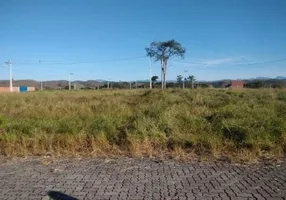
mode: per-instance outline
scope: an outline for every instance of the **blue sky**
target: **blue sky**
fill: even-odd
[[[271,77],[286,76],[286,61],[262,63],[286,58],[286,0],[280,0],[177,0],[46,0],[0,0],[0,65],[11,57],[13,64],[14,79],[26,79],[45,80],[68,79],[69,72],[74,72],[74,79],[81,80],[99,79],[124,80],[136,80],[148,79],[148,59],[144,57],[146,53],[144,49],[151,41],[162,41],[176,38],[187,50],[184,60],[174,58],[170,62],[167,78],[174,80],[178,74],[186,75],[191,74],[195,75],[198,80],[214,80],[226,78],[237,79],[264,76]],[[0,79],[6,79],[10,76],[5,68],[0,68]],[[160,75],[159,63],[153,63],[153,74]],[[125,58],[133,58],[135,59],[121,60]]]

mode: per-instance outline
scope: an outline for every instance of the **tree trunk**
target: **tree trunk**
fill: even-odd
[[[163,76],[164,69],[163,64],[164,66],[163,61],[162,59],[161,61],[161,88],[164,89],[164,85]]]
[[[166,77],[167,65],[167,61],[163,61],[163,81],[164,79],[163,84],[163,88],[166,89]]]
[[[164,88],[164,74],[163,76],[164,72],[162,67],[161,74],[161,86],[163,90]]]
[[[161,83],[162,89],[165,89],[166,87],[166,75],[167,61],[163,61],[163,58],[161,61]]]
[[[166,68],[164,71],[164,89],[166,89]]]

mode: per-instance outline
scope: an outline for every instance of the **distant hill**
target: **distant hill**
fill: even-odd
[[[31,87],[35,86],[36,87],[39,83],[37,81],[33,80],[13,80],[13,86],[21,86],[23,85]],[[10,80],[0,80],[0,87],[8,87],[10,82],[8,81]]]
[[[252,78],[248,80],[286,80],[286,77],[282,76],[278,76],[274,78],[266,77],[262,77]]]
[[[47,89],[55,89],[64,88],[68,87],[69,82],[66,80],[52,80],[50,81],[43,81],[43,87]],[[41,83],[39,81],[31,80],[13,80],[13,86],[21,86],[23,85],[33,87],[40,88]],[[87,81],[73,81],[72,84],[77,84],[77,87],[83,88],[84,87],[89,87],[93,88],[97,87],[102,84],[101,82],[94,80],[89,80]],[[0,87],[8,87],[10,83],[9,80],[0,80]]]
[[[248,79],[238,79],[236,80],[241,80],[245,82],[246,83],[253,83],[258,81],[262,81],[265,87],[272,85],[279,85],[283,87],[286,87],[286,77],[282,76],[278,76],[274,78],[262,77],[260,77]],[[86,81],[76,80],[72,82],[72,85],[76,84],[76,88],[78,89],[83,88],[90,88],[107,87],[107,80],[98,79],[96,80],[88,80]],[[43,81],[43,87],[46,89],[61,89],[68,88],[69,82],[66,80],[52,80],[48,81]],[[148,85],[149,84],[149,80],[126,81],[122,80],[123,81],[110,81],[110,85],[111,85],[115,88],[129,88],[130,86],[130,82],[132,82],[132,88],[134,84],[134,88],[135,86],[135,82],[137,82],[137,86],[140,86],[140,84],[144,84]],[[31,80],[26,79],[28,80],[13,80],[13,86],[21,86],[23,85],[32,87],[36,87],[36,89],[39,89],[41,84],[39,81]],[[209,81],[195,81],[198,83],[212,84],[215,87],[221,87],[230,81],[230,79],[223,79],[225,80]],[[9,80],[0,80],[0,87],[8,87],[9,85]],[[172,84],[176,84],[177,80],[168,80],[167,82]]]
[[[274,79],[282,80],[286,80],[286,77],[280,76],[278,76]]]

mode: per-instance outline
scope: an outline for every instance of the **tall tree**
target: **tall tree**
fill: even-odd
[[[183,85],[183,89],[187,88],[187,82],[188,82],[186,77],[185,79],[184,77]]]
[[[180,43],[174,40],[168,40],[170,41],[160,42],[152,42],[149,47],[145,48],[146,52],[147,52],[147,56],[155,60],[156,61],[160,61],[161,63],[161,75],[162,85],[162,89],[166,88],[166,76],[168,60],[173,57],[179,57],[184,58],[185,52],[186,52],[185,48],[182,47]]]
[[[154,75],[156,76],[152,76],[151,79],[152,83],[152,87],[154,87],[155,83],[157,82],[158,76]]]
[[[180,88],[183,82],[183,76],[182,75],[178,75],[177,78],[177,83],[179,84]]]
[[[189,83],[191,84],[191,88],[194,88],[195,76],[194,75],[190,75],[188,78]]]

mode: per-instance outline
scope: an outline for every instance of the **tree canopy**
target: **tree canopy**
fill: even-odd
[[[149,57],[155,60],[153,61],[160,61],[161,63],[161,71],[162,89],[165,88],[166,88],[166,78],[167,66],[168,60],[172,57],[179,57],[184,58],[185,52],[186,52],[185,48],[182,47],[180,43],[174,40],[168,40],[170,41],[158,42],[152,42],[149,47],[145,48],[148,57]]]
[[[148,57],[150,57],[154,59],[154,61],[164,61],[162,62],[168,61],[168,59],[174,56],[176,56],[184,58],[185,52],[186,52],[185,48],[182,47],[180,43],[174,40],[168,40],[170,41],[160,42],[152,42],[149,47],[145,48]]]

